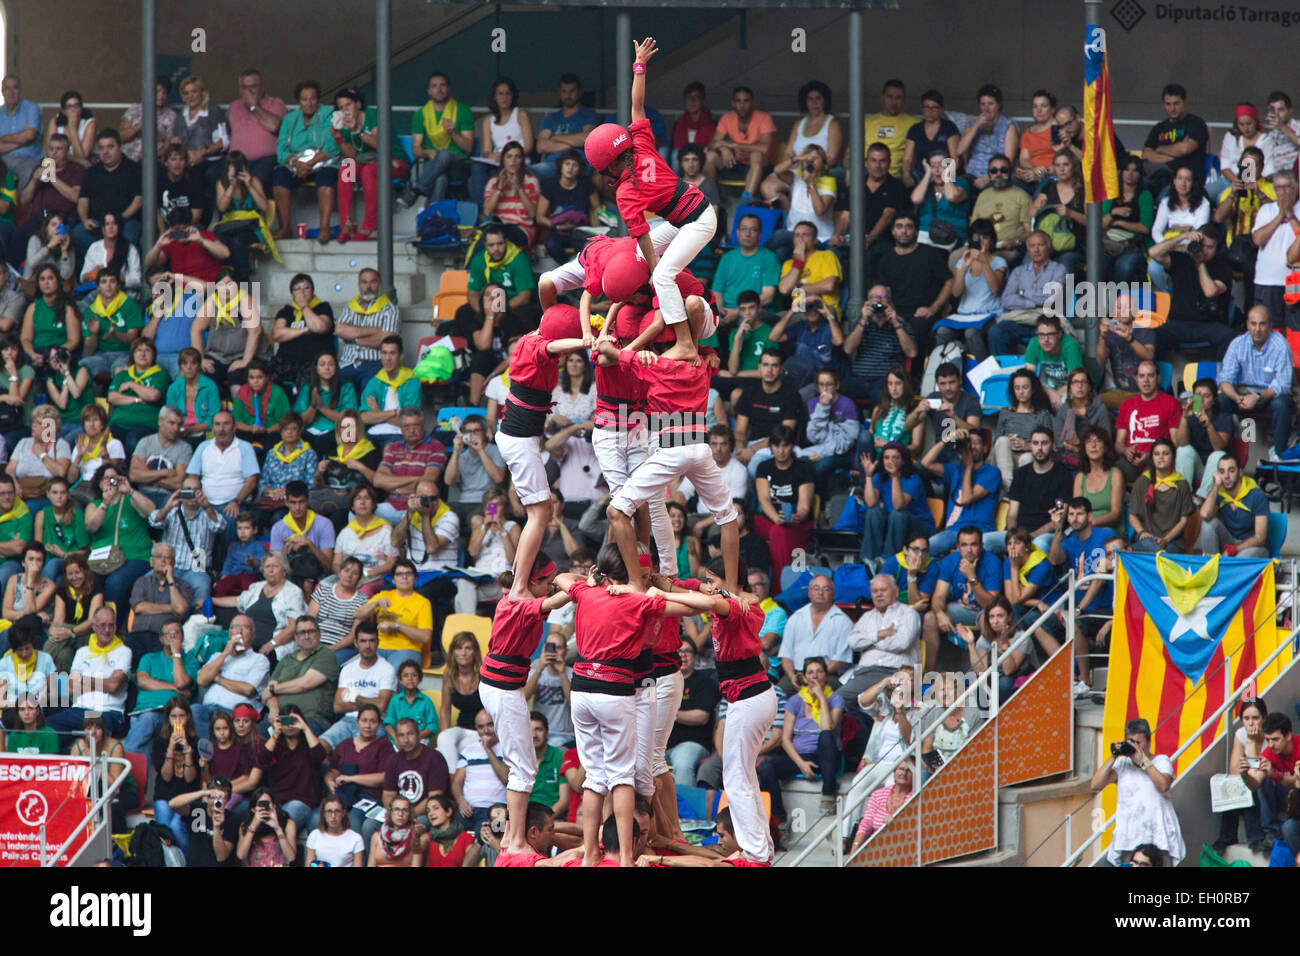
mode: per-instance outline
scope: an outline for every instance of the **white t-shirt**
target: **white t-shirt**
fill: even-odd
[[[455,771],[465,770],[463,789],[465,799],[472,807],[485,808],[495,803],[505,803],[507,798],[506,785],[497,776],[479,739],[475,737],[472,741],[468,741],[460,752]],[[500,758],[500,743],[492,751]]]
[[[1210,217],[1210,204],[1208,198],[1204,198],[1200,205],[1190,210],[1176,209],[1170,210],[1167,199],[1159,201],[1155,214],[1151,234],[1156,242],[1162,241],[1170,229],[1181,227],[1196,229],[1208,222]],[[1257,218],[1257,224],[1261,221]]]
[[[499,534],[491,531],[486,531],[481,540],[481,550],[477,559],[473,561],[474,566],[479,569],[500,574],[511,567],[511,560],[506,556],[505,542],[512,528],[519,526],[513,521],[506,521],[504,528],[504,532]]]
[[[441,570],[457,565],[459,558],[459,518],[454,511],[449,510],[434,524],[434,535],[448,541],[448,545],[431,555],[427,555],[424,537],[421,529],[412,524],[408,525],[406,552],[418,572],[428,572]],[[410,514],[415,515],[415,511],[411,510]]]
[[[1295,238],[1295,228],[1300,226],[1293,219],[1292,222],[1282,224],[1275,230],[1267,243],[1259,249],[1256,264],[1255,281],[1257,285],[1283,287],[1289,271],[1286,262],[1287,251]],[[1260,229],[1279,217],[1280,211],[1276,202],[1263,205],[1255,218],[1254,229]]]
[[[358,697],[377,698],[382,690],[396,691],[398,683],[395,668],[381,655],[369,668],[363,668],[360,657],[354,657],[345,664],[339,673],[338,688],[349,688],[356,691]]]
[[[814,210],[809,189],[802,177],[796,174],[792,183],[790,205],[787,218],[786,228],[792,231],[800,221],[807,221],[816,223],[818,231],[818,243],[825,243],[834,236],[834,201],[827,209],[825,214],[818,216]],[[817,192],[834,200],[836,194],[834,178],[827,176],[818,177],[816,184]]]
[[[89,646],[80,648],[76,653],[70,669],[72,673],[78,673],[84,678],[109,678],[116,670],[130,676],[133,656],[129,647],[123,645],[102,656],[91,656]],[[102,711],[123,711],[128,690],[128,682],[124,680],[116,693],[95,689],[95,683],[87,680],[83,684],[83,691],[74,701],[74,706],[87,710]]]
[[[729,490],[729,497],[733,499],[738,498],[744,500],[748,498],[749,486],[749,477],[746,468],[732,455],[726,465],[720,469]],[[678,488],[688,501],[697,492],[688,478],[684,478]],[[702,515],[710,512],[702,501],[697,503],[697,513]]]
[[[1234,131],[1230,130],[1224,133],[1220,155],[1220,169],[1225,172],[1230,171],[1236,173],[1244,147],[1242,138]],[[1275,142],[1273,133],[1268,132],[1258,138],[1255,146],[1260,149],[1264,156],[1263,170],[1256,173],[1261,178],[1271,178],[1275,171],[1273,152]]]
[[[1293,170],[1296,162],[1297,157],[1300,153],[1300,148],[1287,137],[1276,131],[1270,131],[1266,137],[1270,142],[1272,165],[1276,171]],[[1300,134],[1300,120],[1293,117],[1287,124],[1293,132]]]
[[[307,847],[315,852],[316,858],[327,863],[332,867],[353,867],[354,853],[364,852],[363,840],[359,834],[350,829],[339,835],[331,835],[317,828],[311,831],[306,842]]]
[[[348,525],[337,535],[335,546],[345,557],[356,557],[367,571],[398,554],[398,550],[391,545],[391,526],[361,537]]]
[[[1113,837],[1107,856],[1112,865],[1119,865],[1121,854],[1148,842],[1169,854],[1171,866],[1176,866],[1185,855],[1185,847],[1175,810],[1169,795],[1158,790],[1147,772],[1137,767],[1129,757],[1119,757],[1115,762],[1117,777],[1117,808]],[[1173,777],[1173,766],[1168,756],[1155,754],[1151,760],[1157,770]]]

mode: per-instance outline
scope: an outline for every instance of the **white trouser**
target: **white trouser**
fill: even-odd
[[[572,260],[540,275],[540,279],[550,279],[555,289],[557,295],[580,288],[585,280],[585,270],[576,255]],[[678,228],[664,220],[660,220],[649,232],[653,248],[658,253],[668,246],[678,233]],[[645,259],[637,247],[636,255],[640,259]]]
[[[478,735],[476,731],[471,729],[455,727],[451,727],[441,731],[436,737],[436,748],[446,761],[449,773],[454,774],[461,750],[469,743],[478,740]]]
[[[593,449],[613,497],[626,485],[629,476],[650,456],[649,438],[638,440],[637,433],[629,434],[620,430],[599,428],[594,430],[592,437]],[[653,536],[659,551],[661,573],[671,578],[678,574],[674,536],[666,505],[668,497],[668,487],[664,486],[651,494],[647,502]],[[644,436],[645,432],[640,429],[639,434]]]
[[[680,670],[656,679],[656,719],[652,771],[654,778],[666,773],[670,770],[666,760],[667,742],[675,725],[676,713],[681,702],[684,680]]]
[[[532,728],[528,701],[524,698],[522,689],[504,690],[481,680],[479,687],[480,698],[484,707],[492,718],[501,749],[501,757],[509,769],[506,789],[529,794],[534,786],[538,764],[536,752],[532,742]]]
[[[663,251],[652,274],[652,283],[656,292],[665,324],[670,326],[687,320],[682,294],[676,283],[676,276],[690,264],[713,237],[717,228],[717,219],[711,205],[707,205],[697,219],[678,228],[678,233]]]
[[[761,694],[728,704],[723,741],[723,780],[737,843],[749,860],[761,863],[769,862],[773,855],[773,846],[767,813],[763,803],[757,776],[756,762],[762,743],[776,716],[777,703],[774,691],[770,687]]]
[[[654,791],[653,756],[655,743],[657,699],[656,684],[648,679],[644,686],[638,686],[635,697],[636,703],[636,747],[635,790],[638,795],[652,798]]]
[[[730,495],[730,490],[706,443],[697,443],[684,446],[655,448],[648,459],[635,469],[622,489],[611,501],[614,507],[631,517],[641,503],[649,501],[677,479],[684,476],[690,480],[700,500],[713,515],[719,526],[735,520],[736,514]],[[661,568],[664,568],[663,546],[657,534],[656,541],[661,546]]]
[[[571,707],[577,748],[581,763],[586,772],[583,788],[604,795],[617,786],[635,784],[637,745],[636,727],[637,717],[636,698],[632,695],[618,695],[573,691],[571,695]]]
[[[495,440],[515,484],[520,503],[525,506],[550,500],[551,494],[546,478],[545,469],[542,459],[540,439],[536,437],[523,438],[505,434],[498,429]]]

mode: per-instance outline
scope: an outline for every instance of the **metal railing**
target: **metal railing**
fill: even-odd
[[[1280,642],[1248,678],[1238,681],[1239,687],[1234,691],[1228,685],[1225,702],[1193,732],[1189,734],[1170,758],[1172,764],[1219,721],[1226,712],[1230,711],[1245,692],[1258,678],[1285,651],[1291,650],[1296,641],[1300,639],[1300,625],[1291,631],[1286,639]],[[1112,828],[1118,815],[1116,811],[1097,827],[1089,838],[1068,856],[1061,866],[1066,867],[1074,866],[1088,849]],[[1296,656],[1275,679],[1274,684],[1300,660]],[[1229,685],[1231,681],[1230,670],[1225,657],[1225,671],[1229,676],[1225,679]],[[1177,786],[1181,777],[1176,775],[1170,788]],[[1230,722],[1226,722],[1224,733],[1230,731]]]
[[[110,757],[105,754],[96,754],[94,737],[87,732],[86,737],[89,750],[87,777],[87,795],[92,801],[92,805],[61,845],[51,853],[48,849],[44,824],[40,829],[40,867],[56,867],[63,854],[69,850],[81,832],[91,824],[95,824],[87,835],[87,844],[93,839],[98,828],[108,824],[111,800],[124,784],[130,771],[130,762],[124,758]],[[105,783],[109,765],[118,765],[122,770],[113,781]]]
[[[986,668],[946,710],[926,728],[913,728],[912,740],[907,749],[896,759],[881,780],[888,780],[900,764],[912,759],[915,770],[914,781],[918,781],[922,762],[920,758],[922,742],[960,707],[965,707],[967,698],[987,680],[989,684],[989,712],[982,725],[969,736],[958,753],[989,728],[1000,707],[998,680],[1003,662],[1010,654],[1019,650],[1063,606],[1066,610],[1066,636],[1049,661],[1062,653],[1072,653],[1076,620],[1075,607],[1077,588],[1095,581],[1113,582],[1114,574],[1092,574],[1076,578],[1073,568],[1066,577],[1066,592],[1041,612],[1031,626],[1021,632],[1005,652],[998,653]],[[833,832],[832,849],[836,867],[840,867],[857,856],[870,845],[874,835],[845,859],[841,835],[846,821],[870,796],[871,788],[866,788],[850,800],[837,794],[835,817],[810,839],[800,852],[790,862],[782,861],[783,866],[800,866]],[[927,784],[915,784],[909,802],[916,799]],[[922,817],[918,813],[918,862],[922,843],[919,831]],[[996,841],[998,821],[995,814],[994,831]],[[980,709],[976,696],[975,708]],[[1073,693],[1069,698],[1073,708]]]

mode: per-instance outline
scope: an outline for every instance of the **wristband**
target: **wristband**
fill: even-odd
[[[632,71],[634,75],[644,75],[646,72],[646,63],[639,61],[635,61],[632,67]]]
[[[792,259],[792,263],[795,269],[802,270],[805,263],[805,259]]]

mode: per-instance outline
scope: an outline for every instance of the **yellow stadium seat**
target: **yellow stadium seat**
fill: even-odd
[[[946,503],[942,498],[927,498],[927,503],[935,522],[936,528],[942,528]]]
[[[486,655],[491,633],[492,622],[491,618],[474,615],[454,613],[448,616],[445,621],[441,637],[442,649],[447,652],[451,638],[460,632],[467,631],[474,634],[478,642],[481,654]]]
[[[1007,518],[1009,511],[1009,502],[1005,499],[1000,501],[997,507],[995,517],[995,530],[1000,531],[1005,531],[1007,527]]]
[[[766,791],[760,791],[760,793],[765,810],[765,814],[770,820],[771,816],[771,795]],[[719,812],[728,805],[727,796],[725,790],[720,793],[717,809]]]
[[[440,702],[441,698],[440,691],[435,689],[422,689],[422,691],[432,702],[437,713],[440,709]],[[453,706],[450,712],[450,718],[449,727],[454,727],[457,723],[459,711]],[[439,732],[447,728],[439,726]]]

